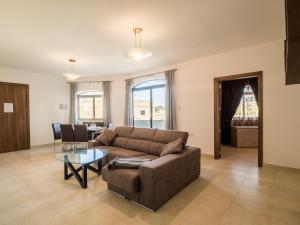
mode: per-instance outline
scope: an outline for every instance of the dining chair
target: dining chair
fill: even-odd
[[[77,148],[77,144],[86,144],[84,145],[88,146],[88,142],[89,140],[87,126],[85,125],[74,125],[74,135],[75,149]]]
[[[63,146],[63,150],[65,150],[65,145],[66,145],[70,144],[72,148],[73,151],[74,149],[74,134],[73,125],[71,124],[62,124],[60,125],[61,129],[61,134]]]
[[[104,127],[104,122],[95,122],[95,125],[98,127]]]
[[[56,149],[55,143],[56,145],[56,140],[60,140],[61,138],[61,130],[60,123],[52,123],[52,127],[54,140],[53,139],[54,149],[54,153]]]

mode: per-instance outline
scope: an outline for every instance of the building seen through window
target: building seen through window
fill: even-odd
[[[133,88],[133,102],[134,122],[134,126],[138,127],[151,128],[156,128],[165,129],[165,80],[152,80],[141,83]]]
[[[85,91],[87,92],[82,92],[77,95],[78,97],[78,119],[81,120],[91,120],[95,121],[95,120],[99,121],[103,121],[103,93],[98,91]]]

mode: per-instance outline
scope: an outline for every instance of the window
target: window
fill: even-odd
[[[87,92],[82,92],[78,94],[78,114],[79,120],[97,120],[102,121],[103,119],[103,96],[102,92],[96,91],[85,91]]]
[[[156,128],[165,129],[165,80],[152,80],[141,83],[133,88],[133,104],[134,122],[134,126],[138,127],[149,128]]]
[[[239,118],[243,119],[252,118],[257,118],[258,116],[258,108],[255,96],[250,85],[246,85],[244,89],[244,93],[240,103],[238,107],[234,116],[234,118]]]

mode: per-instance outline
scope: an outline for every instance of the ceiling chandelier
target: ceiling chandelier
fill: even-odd
[[[76,74],[75,73],[75,66],[76,60],[74,59],[69,59],[70,65],[70,73],[64,73],[63,76],[67,78],[68,81],[73,81],[79,78],[81,76]]]
[[[143,29],[141,28],[134,28],[133,31],[135,38],[135,44],[134,48],[131,48],[127,50],[125,55],[128,60],[134,60],[139,61],[145,58],[152,56],[152,53],[142,48],[141,34],[143,31]]]

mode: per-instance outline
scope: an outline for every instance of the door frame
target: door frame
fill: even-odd
[[[26,149],[30,149],[31,145],[30,140],[31,140],[30,136],[30,112],[29,91],[29,84],[15,83],[10,82],[6,82],[0,81],[0,84],[3,85],[18,86],[25,87],[26,89],[26,104],[27,116],[26,120],[27,124],[27,134],[28,132],[27,141],[28,145],[24,148],[16,150],[17,151]]]
[[[258,103],[257,101],[259,111],[258,122],[258,167],[263,167],[263,71],[258,71],[254,72],[233,75],[217,77],[214,78],[214,159],[221,159],[221,152],[220,154],[221,148],[221,92],[222,82],[225,81],[243,79],[257,77],[258,79]]]

